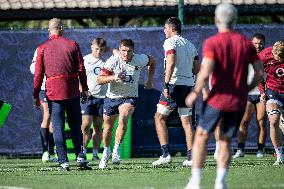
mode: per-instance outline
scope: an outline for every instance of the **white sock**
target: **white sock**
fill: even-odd
[[[87,149],[85,148],[83,148],[83,154],[86,155],[87,153]]]
[[[191,170],[192,174],[190,181],[190,182],[194,183],[198,185],[200,184],[202,173],[202,169],[200,168],[192,168],[192,172]]]
[[[216,141],[215,150],[214,155],[216,156],[218,156],[220,146],[218,141]],[[216,154],[217,155],[215,155],[215,154]]]
[[[120,144],[121,143],[115,142],[115,143],[113,150],[114,154],[115,153],[119,152]]]
[[[97,149],[93,149],[93,156],[97,156],[98,154],[98,150]]]
[[[110,151],[110,147],[104,147],[104,152],[105,152],[109,153]]]
[[[277,159],[282,159],[282,145],[281,147],[275,148],[276,156],[277,154]]]
[[[216,182],[224,182],[226,178],[228,170],[225,168],[217,168],[217,171]]]

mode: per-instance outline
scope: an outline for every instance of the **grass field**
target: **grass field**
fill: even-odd
[[[110,163],[108,170],[99,170],[97,161],[91,161],[90,164],[94,170],[88,171],[78,171],[73,160],[71,163],[71,172],[61,172],[57,171],[57,163],[49,163],[43,164],[40,159],[0,159],[0,189],[9,188],[24,188],[45,189],[49,188],[56,189],[76,189],[78,188],[83,189],[87,188],[98,189],[181,189],[186,185],[191,169],[182,167],[181,164],[185,157],[173,157],[173,163],[169,166],[158,168],[153,168],[151,163],[155,158],[136,158],[124,160],[121,165],[113,165]],[[228,177],[228,187],[231,189],[250,189],[269,188],[277,189],[284,188],[284,166],[274,166],[272,165],[275,160],[270,154],[261,159],[256,158],[255,155],[247,155],[243,158],[232,161]],[[202,182],[203,189],[212,189],[214,184],[216,163],[210,155],[206,162],[204,172],[204,176]]]

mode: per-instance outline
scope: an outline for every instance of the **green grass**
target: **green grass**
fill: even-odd
[[[153,168],[150,163],[155,160],[154,158],[136,158],[124,160],[121,165],[112,165],[110,162],[108,170],[100,170],[98,167],[98,162],[92,161],[90,163],[94,170],[86,171],[77,170],[74,160],[71,163],[71,172],[61,172],[57,171],[57,163],[51,163],[43,164],[40,159],[0,159],[0,189],[4,186],[12,186],[39,189],[56,188],[65,189],[74,189],[78,188],[83,189],[87,188],[104,189],[181,189],[186,185],[191,169],[182,167],[181,164],[185,157],[173,157],[173,163],[169,166],[158,168]],[[270,154],[261,159],[257,159],[254,155],[247,155],[243,158],[232,161],[228,177],[228,186],[230,189],[263,188],[284,188],[284,181],[283,177],[284,171],[284,166],[274,166],[272,165],[275,160]],[[212,189],[216,173],[216,163],[210,155],[205,164],[202,185],[204,189]]]

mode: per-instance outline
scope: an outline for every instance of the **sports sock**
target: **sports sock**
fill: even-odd
[[[93,156],[98,156],[98,149],[93,149]]]
[[[169,144],[166,144],[161,146],[162,154],[164,158],[168,156],[169,154]]]
[[[262,151],[263,153],[264,148],[264,144],[259,143],[257,144],[258,146],[258,151]]]
[[[55,144],[53,136],[53,135],[54,134],[49,132],[48,142],[49,140],[48,145],[48,150],[50,155],[55,155],[55,151],[54,150]]]
[[[277,147],[279,148],[275,148],[276,156],[277,154],[277,159],[283,159],[282,156],[282,147]]]
[[[244,151],[245,144],[243,143],[238,143],[238,149],[242,151],[243,153]]]
[[[113,150],[114,153],[119,153],[120,145],[120,143],[119,142],[115,142],[115,144]]]
[[[192,158],[191,150],[187,150],[187,160],[189,160],[189,162]]]
[[[44,152],[48,151],[48,136],[49,132],[48,128],[41,128],[40,131],[41,140],[43,149],[43,153]]]
[[[192,168],[191,174],[192,172],[192,174],[190,182],[195,183],[199,185],[201,180],[202,172],[201,168]]]
[[[224,182],[226,178],[227,174],[227,172],[228,172],[226,168],[217,168],[217,171],[216,182]]]
[[[87,153],[87,149],[85,148],[83,148],[83,154],[86,155]]]

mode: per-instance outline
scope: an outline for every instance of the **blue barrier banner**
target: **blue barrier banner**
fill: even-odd
[[[40,111],[33,107],[32,93],[33,87],[33,76],[30,72],[29,68],[35,50],[38,45],[48,38],[48,34],[47,30],[13,30],[9,31],[1,30],[0,35],[0,99],[9,102],[12,106],[9,116],[4,125],[0,130],[0,153],[42,153],[39,131],[40,127]],[[164,59],[163,44],[165,37],[162,27],[147,27],[143,28],[112,28],[90,29],[79,29],[65,30],[65,36],[76,41],[80,46],[83,55],[90,53],[90,46],[94,37],[101,37],[106,39],[109,47],[114,48],[118,48],[119,41],[124,38],[131,38],[135,42],[135,53],[144,53],[153,56],[157,63],[156,72],[154,78],[154,89],[146,91],[140,87],[139,103],[134,115],[133,120],[132,132],[133,148],[138,149],[159,149],[159,143],[155,131],[153,117],[156,110],[156,106],[163,83],[163,57]],[[240,25],[235,29],[250,38],[256,32],[263,33],[266,37],[266,46],[272,45],[275,41],[284,39],[284,25]],[[215,26],[193,26],[185,26],[181,34],[188,39],[196,46],[201,57],[202,44],[205,39],[217,32]],[[170,135],[170,141],[174,148],[185,148],[183,131],[179,128],[175,128]],[[255,147],[257,142],[257,128],[253,120],[249,129],[249,136],[246,146],[251,147]],[[145,81],[146,71],[142,71],[140,82],[142,85]],[[209,147],[214,147],[214,140],[210,140]],[[267,141],[267,145],[272,146],[268,134]],[[106,59],[112,54],[106,53],[103,58]],[[199,107],[197,103],[196,113],[198,113]],[[236,147],[236,140],[232,145]]]

